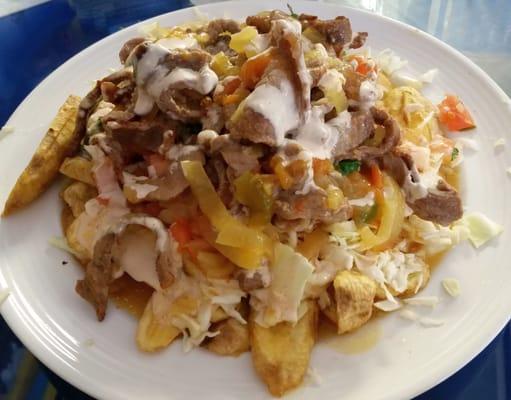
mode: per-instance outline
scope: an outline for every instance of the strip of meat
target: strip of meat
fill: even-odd
[[[349,219],[352,215],[352,208],[347,202],[343,204],[337,209],[333,210],[328,208],[326,204],[327,197],[325,192],[321,190],[312,190],[304,195],[298,195],[292,192],[287,191],[279,193],[279,198],[275,202],[274,209],[276,217],[283,220],[299,220],[310,221],[314,224],[321,223],[328,223],[341,222]]]
[[[300,38],[300,26],[297,21],[288,19],[281,19],[274,22],[272,28],[272,44],[278,47],[278,51],[272,51],[272,60],[266,69],[265,73],[253,92],[248,96],[228,123],[232,139],[247,139],[253,142],[274,146],[282,144],[286,133],[299,126],[300,122],[304,122],[306,113],[310,108],[310,96],[311,78],[305,66]]]
[[[375,124],[383,126],[385,130],[385,136],[378,146],[361,145],[357,147],[347,150],[348,146],[341,144],[346,141],[342,138],[340,140],[339,151],[336,151],[335,156],[336,160],[351,159],[364,160],[366,161],[380,157],[394,149],[399,143],[401,136],[400,128],[395,120],[384,111],[372,107],[370,111]],[[358,119],[360,120],[355,119],[355,123],[351,127],[349,135],[355,138],[348,141],[351,144],[358,142],[363,138],[362,142],[371,136],[369,134],[369,121],[366,117]],[[374,126],[370,133],[374,132]]]
[[[206,33],[210,36],[205,49],[211,54],[216,54],[221,51],[229,55],[234,55],[233,50],[229,48],[230,35],[222,35],[225,33],[236,33],[240,31],[240,25],[237,21],[230,19],[216,19],[209,22],[206,28]]]
[[[116,235],[113,233],[109,233],[100,238],[94,246],[93,258],[91,262],[87,265],[84,279],[77,282],[75,289],[80,296],[92,304],[96,311],[97,319],[101,322],[105,317],[108,300],[109,285],[122,273],[116,260],[117,256]]]
[[[374,133],[374,120],[371,113],[367,111],[357,111],[352,113],[351,114],[351,122],[349,130],[343,135],[339,139],[336,145],[335,152],[335,158],[340,158],[349,153],[354,149],[359,146],[367,139],[371,137]]]
[[[234,140],[228,135],[220,135],[211,140],[210,145],[211,154],[212,153],[220,152],[228,166],[232,168],[238,176],[248,171],[257,171],[259,168],[258,151],[251,146],[245,146]]]
[[[137,115],[146,115],[151,111],[155,102],[161,110],[173,118],[185,122],[199,122],[202,115],[201,100],[214,89],[218,81],[216,74],[208,67],[211,60],[211,54],[203,50],[197,49],[179,49],[169,50],[157,44],[145,42],[138,45],[131,53],[125,65],[133,65],[135,73],[135,79],[137,86],[137,96],[134,110]]]
[[[78,294],[94,306],[98,320],[102,321],[105,317],[108,301],[109,286],[113,281],[121,276],[124,272],[120,263],[120,241],[127,227],[133,224],[142,226],[156,233],[156,249],[158,254],[155,266],[161,288],[165,289],[172,285],[176,271],[182,267],[182,260],[177,250],[177,246],[159,219],[140,214],[133,214],[122,218],[107,230],[104,235],[99,238],[94,245],[92,261],[87,265],[84,279],[78,281],[75,288]]]
[[[246,17],[246,23],[247,25],[256,27],[259,33],[266,33],[270,32],[271,28],[272,21],[280,19],[284,19],[289,18],[289,15],[279,10],[273,10],[271,11],[264,11],[255,15]]]
[[[351,42],[352,38],[352,32],[350,20],[344,16],[338,16],[334,19],[330,20],[322,20],[315,16],[302,14],[298,17],[304,28],[311,27],[315,29],[325,37],[326,43],[332,45],[338,54],[342,50],[343,46]]]
[[[353,39],[349,47],[352,49],[357,49],[363,46],[364,45],[367,38],[368,34],[367,32],[359,32]]]
[[[135,47],[147,40],[146,39],[142,37],[137,37],[131,39],[124,43],[124,44],[119,52],[119,58],[121,63],[124,64],[131,53]]]
[[[428,189],[428,193],[426,197],[420,198],[408,204],[420,218],[434,222],[444,226],[446,226],[459,219],[463,216],[462,202],[457,191],[443,180],[439,180],[436,187]]]
[[[395,151],[385,155],[381,160],[382,167],[403,188],[408,206],[421,218],[430,221],[446,226],[462,217],[463,213],[461,198],[454,188],[440,178],[435,187],[428,188],[423,186],[418,172],[411,157],[407,154],[402,152]]]

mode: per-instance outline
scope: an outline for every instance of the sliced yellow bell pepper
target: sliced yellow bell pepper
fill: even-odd
[[[402,228],[404,220],[405,201],[401,190],[395,181],[384,173],[383,180],[385,197],[382,209],[382,214],[381,223],[375,235],[368,226],[364,226],[360,231],[361,241],[360,250],[381,250],[398,238]]]
[[[250,222],[255,225],[263,225],[269,223],[272,217],[273,199],[272,195],[273,189],[273,182],[269,179],[273,177],[254,174],[250,172],[246,172],[234,181],[235,193],[236,200],[250,209]]]
[[[199,203],[199,207],[208,219],[218,234],[211,232],[207,237],[204,231],[204,238],[222,254],[237,265],[243,268],[255,268],[259,267],[265,256],[268,256],[268,241],[265,235],[259,230],[247,226],[230,214],[222,202],[205,171],[201,163],[197,161],[182,161],[181,164],[185,177],[189,183],[193,193]]]

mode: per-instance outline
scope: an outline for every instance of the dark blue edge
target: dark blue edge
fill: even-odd
[[[15,109],[30,92],[36,86],[57,67],[88,46],[128,25],[157,15],[191,6],[188,1],[147,1],[143,3],[126,0],[122,9],[94,17],[76,11],[65,0],[55,0],[0,18],[0,61],[0,105],[0,127],[4,124]],[[420,400],[433,399],[511,399],[511,393],[507,385],[511,385],[511,325],[509,325],[468,365],[435,387],[416,398]],[[33,363],[37,363],[12,332],[2,318],[0,322],[0,399],[16,384],[16,379],[22,367],[29,374],[33,374],[31,383],[22,387],[23,399],[42,398],[48,389],[44,377],[57,389],[57,399],[87,399],[91,398],[66,382],[40,363],[37,371],[33,371]]]

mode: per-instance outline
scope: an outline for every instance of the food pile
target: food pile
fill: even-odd
[[[76,284],[76,292],[93,306],[99,321],[105,319],[111,286],[123,276],[144,284],[153,291],[138,323],[136,342],[142,351],[157,351],[181,337],[186,351],[198,345],[222,355],[236,355],[251,350],[255,369],[273,394],[279,396],[300,384],[307,370],[319,319],[329,319],[340,335],[357,329],[370,319],[375,308],[388,312],[399,308],[399,298],[412,296],[427,285],[430,275],[429,258],[451,248],[471,233],[463,221],[462,201],[455,187],[456,167],[462,158],[461,149],[443,132],[474,127],[470,114],[458,98],[449,95],[438,108],[420,93],[421,80],[395,78],[402,61],[388,50],[373,58],[364,45],[368,33],[353,33],[348,17],[323,20],[313,16],[270,11],[247,17],[244,23],[223,19],[166,28],[155,25],[145,28],[145,36],[128,40],[119,51],[122,68],[98,82],[81,102],[70,96],[8,201],[4,215],[28,203],[47,187],[58,168],[69,179],[61,194],[65,206],[63,222],[68,248],[85,266],[85,275]]]

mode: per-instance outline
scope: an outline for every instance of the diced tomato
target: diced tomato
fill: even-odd
[[[154,168],[157,175],[157,176],[161,176],[165,174],[168,170],[170,164],[168,160],[163,156],[162,155],[157,153],[149,154],[146,158],[148,163]]]
[[[317,176],[322,176],[327,175],[331,172],[333,171],[333,165],[331,161],[314,158],[313,161],[313,167],[314,175]]]
[[[370,167],[370,181],[372,186],[378,189],[382,189],[383,187],[383,178],[382,173],[380,169],[377,164],[372,164]]]
[[[447,95],[443,101],[439,105],[439,119],[442,124],[446,126],[449,131],[460,131],[476,127],[473,120],[468,110],[460,99],[454,95]]]
[[[269,52],[265,52],[258,55],[247,60],[242,66],[240,70],[240,77],[245,87],[249,89],[253,89],[261,78],[268,65],[271,60],[271,55]]]
[[[103,205],[104,206],[108,206],[110,201],[110,199],[105,197],[97,196],[96,198],[99,204]]]
[[[192,234],[189,223],[187,219],[181,218],[172,224],[169,229],[174,239],[178,242],[179,248],[181,252],[185,250],[187,244],[192,238]]]
[[[356,60],[357,64],[355,71],[360,74],[365,76],[366,75],[372,71],[373,71],[375,67],[370,65],[364,58],[359,56],[355,56],[354,59]]]

